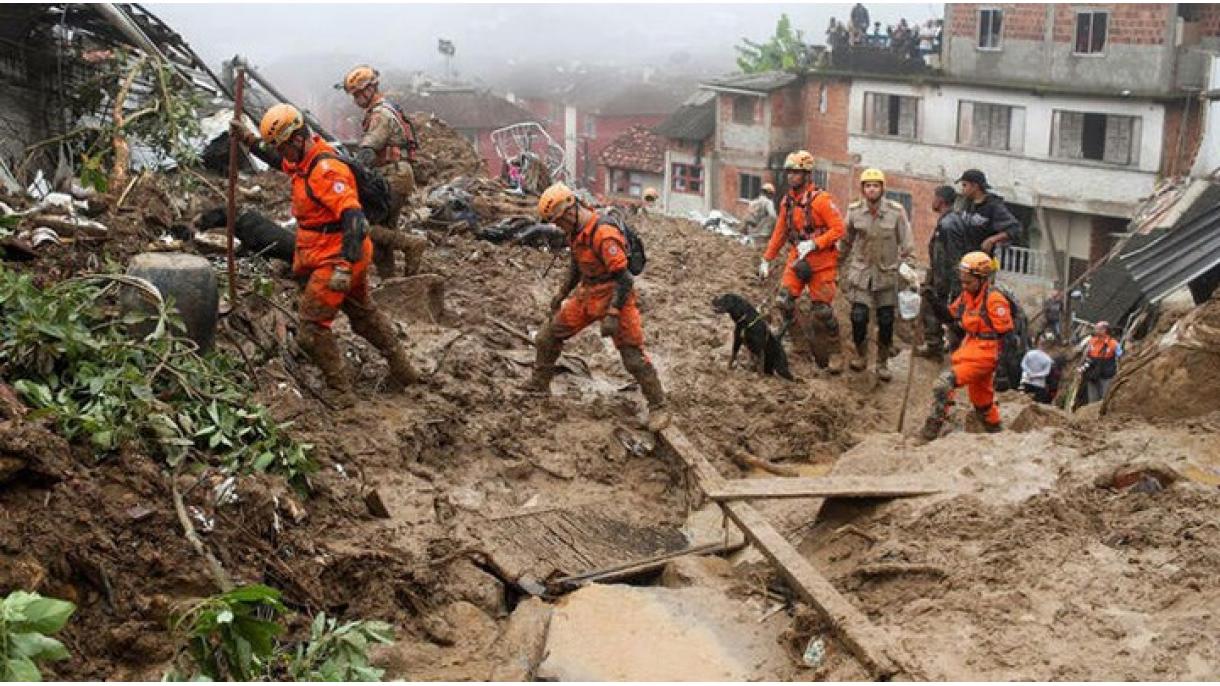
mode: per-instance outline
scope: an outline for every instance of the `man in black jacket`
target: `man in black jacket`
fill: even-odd
[[[958,264],[966,251],[968,228],[964,215],[953,210],[958,193],[948,185],[935,188],[932,209],[939,217],[928,245],[929,267],[921,292],[920,318],[923,324],[924,343],[915,348],[918,355],[935,359],[941,357],[945,348],[943,327],[951,323],[952,319],[947,306],[960,292],[960,284],[957,275]]]
[[[965,201],[962,209],[966,216],[968,225],[966,252],[978,250],[993,256],[994,249],[998,244],[1018,241],[1022,230],[1021,225],[1004,203],[1002,197],[991,192],[985,174],[978,169],[971,169],[964,172],[958,180],[961,185],[961,194]]]

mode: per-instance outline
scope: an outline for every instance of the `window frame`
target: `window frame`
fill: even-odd
[[[1105,56],[1107,51],[1110,25],[1110,11],[1103,9],[1077,9],[1074,14],[1073,41],[1072,56],[1088,57]],[[1103,15],[1105,19],[1105,34],[1103,38],[1101,47],[1097,50],[1079,51],[1080,27],[1080,20],[1083,15],[1090,15],[1089,28],[1089,45],[1091,49],[1093,35],[1096,28],[1096,15]]]
[[[899,202],[907,213],[908,223],[913,215],[914,201],[912,192],[896,189],[887,189],[885,191],[885,198]]]
[[[1138,115],[1120,114],[1061,109],[1052,109],[1051,136],[1049,151],[1049,158],[1066,161],[1070,163],[1081,163],[1091,165],[1102,165],[1110,167],[1138,167],[1140,163],[1143,117]],[[1084,125],[1082,121],[1080,134],[1081,142],[1080,157],[1074,157],[1063,154],[1061,140],[1064,114],[1078,115],[1082,116],[1089,115],[1101,116],[1105,118],[1106,128],[1110,127],[1110,120],[1119,118],[1127,120],[1130,128],[1125,162],[1116,162],[1105,159],[1104,142],[1106,132],[1102,132],[1103,144],[1102,159],[1084,157]]]
[[[702,196],[704,191],[703,165],[672,162],[670,170],[670,190],[674,192]],[[689,184],[693,181],[698,186],[692,190]],[[683,187],[679,187],[679,181],[685,182]]]
[[[733,96],[731,117],[732,123],[745,126],[755,126],[761,123],[761,117],[759,116],[758,105],[760,98],[750,95],[737,94]],[[745,110],[738,105],[749,102],[749,120],[743,120],[739,115],[739,111]]]
[[[828,190],[829,178],[829,171],[824,168],[815,167],[811,175],[811,182],[818,188],[824,190]]]
[[[1026,108],[1020,105],[964,99],[960,99],[958,105],[955,140],[957,145],[975,149],[1017,154],[1024,154],[1025,142],[1025,124]],[[981,106],[988,108],[1006,108],[1008,112],[1008,130],[1004,147],[998,147],[977,144],[969,139],[974,137],[974,128],[973,121],[976,108]],[[967,138],[964,124],[965,118],[965,112],[968,107],[970,111],[970,130],[971,136]]]
[[[921,141],[921,124],[920,109],[922,98],[918,96],[867,90],[864,94],[864,104],[862,122],[862,133],[870,135],[902,140]],[[892,104],[896,101],[900,109],[903,100],[912,101],[913,113],[913,132],[910,136],[899,133],[888,133],[888,121],[885,132],[876,131],[877,123],[875,113],[877,97],[885,97],[890,99]],[[899,128],[901,128],[901,114],[899,114]]]
[[[761,192],[761,186],[763,182],[761,175],[744,172],[738,172],[738,200],[745,202],[753,201]],[[749,185],[753,185],[753,193],[746,193],[745,189]],[[752,180],[752,184],[746,182]]]
[[[1004,16],[1003,9],[999,7],[980,7],[978,10],[978,18],[976,28],[976,50],[992,52],[997,52],[1003,50],[1003,36]],[[995,45],[983,45],[982,39],[984,35],[983,30],[984,15],[991,16],[998,16],[1000,20],[1000,29],[998,33],[989,31],[987,35],[995,35]],[[995,22],[991,21],[988,28]]]

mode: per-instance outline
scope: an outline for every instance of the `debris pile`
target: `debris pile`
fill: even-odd
[[[419,140],[420,148],[413,166],[417,183],[421,185],[435,185],[448,182],[460,176],[473,176],[486,174],[483,161],[472,143],[441,119],[426,113],[419,112],[408,115]]]

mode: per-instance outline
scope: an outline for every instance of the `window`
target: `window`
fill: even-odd
[[[610,182],[611,186],[611,192],[618,195],[628,195],[634,197],[638,197],[642,196],[643,180],[642,174],[619,169],[612,169]]]
[[[960,101],[959,108],[957,142],[962,145],[983,148],[1023,152],[1025,108],[996,104],[967,101]]]
[[[819,90],[819,102],[818,107],[819,113],[823,114],[827,113],[828,107],[828,93],[826,84],[821,84]]]
[[[817,188],[824,189],[828,189],[828,173],[826,169],[814,168],[812,175],[812,181]]]
[[[738,181],[739,195],[739,199],[744,200],[752,200],[760,194],[762,180],[760,176],[750,174],[740,173]]]
[[[671,170],[671,190],[678,192],[697,194],[702,194],[702,166],[673,163]]]
[[[917,120],[918,98],[905,96],[865,92],[864,131],[873,134],[895,136],[913,139],[917,137]]]
[[[1108,13],[1103,11],[1081,11],[1076,14],[1076,25],[1075,54],[1095,54],[1104,52],[1108,26]]]
[[[899,203],[904,207],[909,221],[912,215],[913,203],[912,195],[908,192],[892,190],[886,190],[885,197]]]
[[[759,98],[743,95],[734,96],[733,103],[733,123],[752,125],[757,123],[757,106]]]
[[[1052,156],[1062,158],[1095,160],[1118,165],[1133,165],[1138,163],[1138,157],[1141,123],[1140,117],[1056,110],[1053,115],[1052,126]]]
[[[980,9],[979,14],[978,49],[999,50],[1002,31],[1002,11],[998,9]]]

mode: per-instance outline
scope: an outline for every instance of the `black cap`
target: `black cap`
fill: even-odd
[[[983,172],[977,169],[968,169],[959,178],[956,182],[968,181],[976,184],[985,190],[990,188],[985,175]]]

